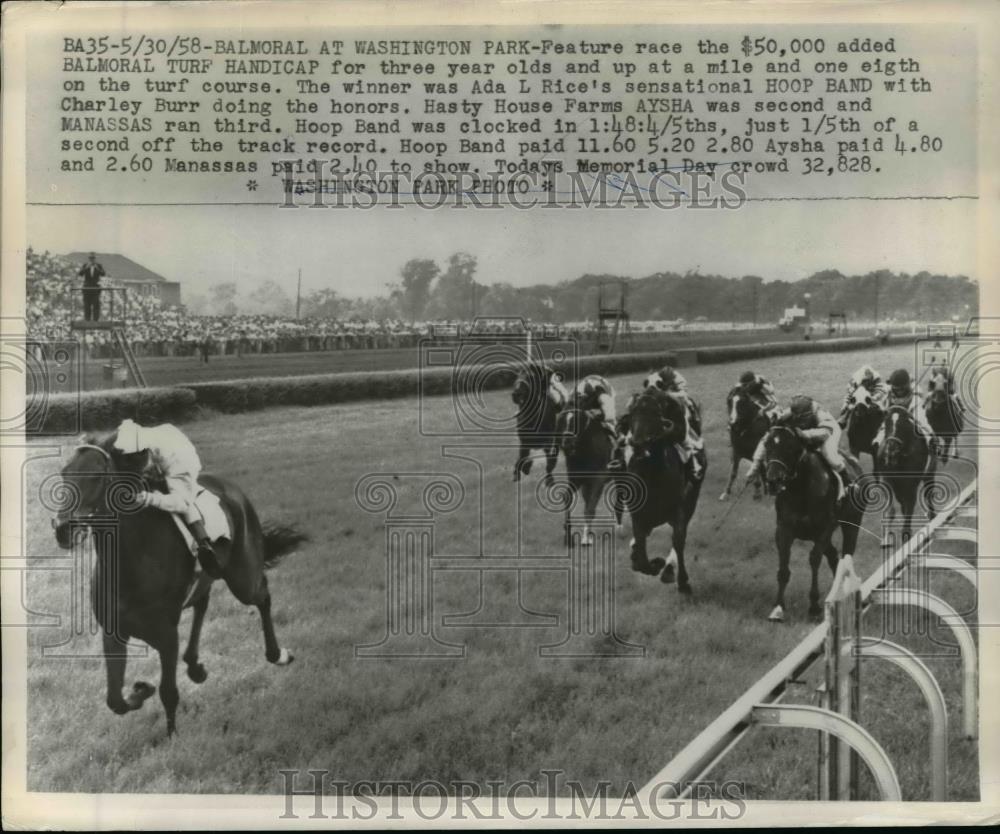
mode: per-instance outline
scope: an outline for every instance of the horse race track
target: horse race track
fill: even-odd
[[[539,780],[554,768],[590,787],[605,778],[620,792],[628,779],[640,785],[805,635],[809,572],[805,544],[795,544],[785,625],[766,622],[776,586],[772,504],[743,496],[721,530],[713,531],[729,505],[717,502],[729,467],[724,397],[743,364],[684,368],[691,390],[703,403],[710,470],[687,542],[693,600],[628,569],[628,532],[617,537],[614,622],[619,638],[646,648],[642,658],[539,657],[538,646],[558,642],[566,627],[446,629],[444,638],[467,646],[466,659],[355,659],[354,646],[378,643],[386,632],[386,536],[383,516],[359,510],[354,486],[367,473],[453,473],[465,487],[462,505],[436,522],[435,555],[479,555],[481,526],[487,555],[513,556],[519,530],[524,554],[559,556],[562,552],[561,520],[537,506],[538,462],[522,485],[519,508],[511,473],[516,449],[482,448],[443,458],[440,439],[419,436],[416,400],[274,410],[245,415],[207,417],[185,426],[208,468],[241,483],[264,519],[299,523],[312,540],[270,573],[278,640],[298,656],[287,669],[266,664],[257,612],[241,607],[220,583],[213,592],[200,652],[210,678],[198,687],[180,673],[179,736],[167,740],[162,705],[155,699],[121,719],[106,709],[101,659],[42,658],[41,647],[65,641],[69,626],[30,629],[28,691],[28,788],[33,791],[242,792],[279,793],[282,769],[328,769],[331,779]],[[926,709],[903,675],[872,664],[865,680],[865,721],[897,763],[905,799],[927,798]],[[816,740],[785,731],[756,729],[716,776],[743,782],[750,797],[813,798]],[[754,363],[777,386],[782,399],[801,390],[838,409],[848,374],[863,361],[874,361],[882,373],[913,364],[913,347],[777,358]],[[480,601],[477,573],[465,571],[435,577],[434,618],[475,611]],[[533,612],[566,612],[566,578],[559,572],[523,572],[522,604]],[[31,571],[27,604],[34,612],[69,614],[69,572]],[[978,798],[976,743],[951,739],[951,799]],[[46,558],[62,557],[39,503],[31,504],[27,521],[29,558],[42,567]],[[517,599],[517,574],[490,573],[480,622]],[[878,519],[868,516],[859,546],[859,572],[868,577],[880,560]],[[954,716],[959,698],[957,659],[931,658]],[[130,661],[125,683],[159,678],[156,655]],[[61,464],[51,455],[27,466],[28,495]],[[936,579],[934,589],[962,611],[973,607],[972,592]],[[424,479],[400,478],[400,512],[418,507]],[[423,404],[432,420],[444,420],[452,401],[441,397]],[[640,376],[612,378],[621,404]],[[966,483],[974,468],[960,460],[945,470]],[[667,532],[651,539],[650,556],[669,552]],[[74,652],[99,651],[98,638],[74,640]],[[510,404],[506,392],[485,395],[504,412]],[[951,634],[934,626],[930,637],[951,645]],[[829,588],[830,574],[822,569],[821,593]],[[815,680],[800,696],[811,701]],[[184,641],[190,614],[181,623]]]

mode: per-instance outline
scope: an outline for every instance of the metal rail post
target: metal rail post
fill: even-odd
[[[959,646],[963,671],[962,695],[963,709],[963,734],[966,739],[975,739],[978,734],[977,717],[976,664],[977,656],[975,643],[970,630],[962,618],[948,603],[929,593],[919,590],[907,588],[894,588],[873,591],[872,598],[884,605],[911,605],[920,607],[941,618],[942,622],[951,629]]]
[[[825,650],[825,705],[827,709],[846,716],[858,724],[860,708],[860,642],[862,609],[861,582],[854,569],[852,556],[844,556],[838,563],[836,574],[825,602],[826,619],[829,625]],[[855,799],[857,795],[858,766],[856,758],[844,744],[828,735],[822,744],[827,751],[825,780],[821,785],[820,796],[826,799]],[[851,642],[844,647],[845,637]]]
[[[860,648],[861,656],[886,660],[903,669],[918,685],[929,707],[931,718],[930,749],[931,785],[931,801],[945,801],[947,793],[947,750],[948,726],[946,702],[939,685],[927,666],[913,653],[901,646],[879,638],[863,638]],[[845,654],[852,647],[845,647]]]
[[[928,553],[920,556],[915,562],[920,569],[937,570],[950,570],[968,580],[974,590],[978,591],[978,581],[976,568],[961,558],[947,554]]]
[[[896,773],[885,751],[866,730],[843,716],[815,706],[803,705],[771,704],[754,706],[751,719],[754,723],[766,726],[792,727],[819,730],[830,734],[843,741],[856,751],[869,768],[877,783],[883,801],[897,801],[901,800],[901,791]]]

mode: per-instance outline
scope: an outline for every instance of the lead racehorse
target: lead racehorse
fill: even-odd
[[[165,709],[168,735],[175,732],[179,696],[175,678],[179,649],[178,624],[183,607],[194,608],[190,636],[183,658],[191,681],[202,684],[208,673],[198,659],[199,638],[208,603],[212,580],[202,574],[191,594],[196,562],[176,523],[168,513],[152,508],[139,508],[133,497],[140,489],[166,491],[160,474],[150,468],[149,453],[123,454],[114,448],[115,434],[102,438],[88,437],[60,473],[65,490],[75,497],[73,506],[62,509],[52,521],[57,541],[64,550],[73,547],[74,529],[100,521],[102,529],[110,524],[116,535],[109,537],[92,533],[96,556],[91,586],[92,609],[102,629],[107,678],[107,706],[119,716],[140,708],[156,689],[141,680],[123,697],[127,641],[133,637],[145,642],[159,653],[161,664],[160,697]],[[218,496],[229,523],[232,538],[214,545],[224,568],[222,577],[235,597],[246,605],[256,605],[261,617],[267,661],[284,666],[293,660],[291,653],[278,645],[271,616],[271,598],[265,571],[307,537],[287,526],[263,528],[249,499],[232,482],[203,473],[198,483]]]

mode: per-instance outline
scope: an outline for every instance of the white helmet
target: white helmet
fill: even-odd
[[[118,428],[116,440],[115,439],[114,448],[126,454],[132,454],[141,451],[139,433],[141,427],[131,419],[125,419]]]

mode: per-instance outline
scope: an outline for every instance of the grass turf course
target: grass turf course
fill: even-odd
[[[299,657],[287,670],[265,662],[258,617],[217,587],[206,620],[201,653],[210,678],[199,688],[180,675],[179,737],[167,741],[161,704],[154,698],[142,710],[120,719],[105,708],[102,661],[41,659],[39,646],[61,642],[59,628],[29,631],[29,790],[71,791],[281,792],[280,768],[328,769],[332,779],[540,780],[542,769],[557,769],[587,785],[608,778],[619,791],[627,780],[643,782],[807,633],[806,611],[809,574],[805,544],[796,544],[787,598],[789,622],[778,627],[765,622],[774,595],[773,507],[744,496],[720,532],[711,530],[727,507],[718,503],[728,459],[724,395],[744,363],[684,369],[692,390],[704,406],[710,471],[688,540],[694,600],[628,569],[627,536],[618,539],[616,629],[621,638],[647,647],[645,659],[539,659],[536,646],[558,641],[562,629],[448,630],[446,637],[468,645],[466,660],[355,660],[354,645],[378,642],[384,633],[384,519],[358,510],[353,487],[368,472],[451,471],[467,484],[464,507],[441,520],[435,532],[439,555],[478,553],[480,498],[488,509],[480,523],[491,553],[509,555],[516,551],[510,472],[516,450],[480,450],[485,494],[477,487],[473,463],[441,458],[439,441],[417,435],[415,400],[276,410],[253,414],[208,418],[185,426],[210,468],[241,483],[264,518],[300,522],[313,540],[270,574],[279,640]],[[815,745],[775,729],[746,744],[723,773],[748,784],[752,796],[812,797]],[[873,358],[883,371],[912,363],[912,346],[876,351],[759,360],[753,365],[776,383],[782,398],[803,390],[835,408],[850,370]],[[865,697],[901,705],[890,728],[897,747],[912,755],[927,749],[917,721],[926,711],[897,675],[892,689],[876,689],[874,670]],[[522,496],[525,553],[561,554],[560,522],[534,505],[538,463]],[[64,575],[41,571],[30,574],[28,603],[34,611],[67,613],[68,581]],[[535,611],[565,610],[564,580],[554,574],[526,573],[524,603]],[[475,574],[454,574],[436,592],[435,618],[476,608]],[[951,761],[953,798],[972,799],[978,794],[974,745],[960,743]],[[37,504],[29,508],[28,553],[31,560],[62,555]],[[926,797],[923,755],[900,771],[905,799]],[[871,574],[880,559],[875,536],[862,534],[858,557],[861,575]],[[957,717],[957,660],[940,663],[955,732]],[[159,679],[158,659],[131,660],[125,682]],[[27,467],[29,495],[60,463],[50,457]],[[613,380],[621,401],[640,380],[634,374]],[[439,418],[452,406],[446,397],[425,404]],[[512,594],[516,577],[502,572],[495,585]],[[651,555],[668,551],[666,533],[651,542]],[[823,570],[820,589],[825,594],[831,577]],[[961,597],[941,592],[963,610]],[[866,526],[877,535],[878,520],[870,518]],[[486,395],[502,403],[504,391]]]

